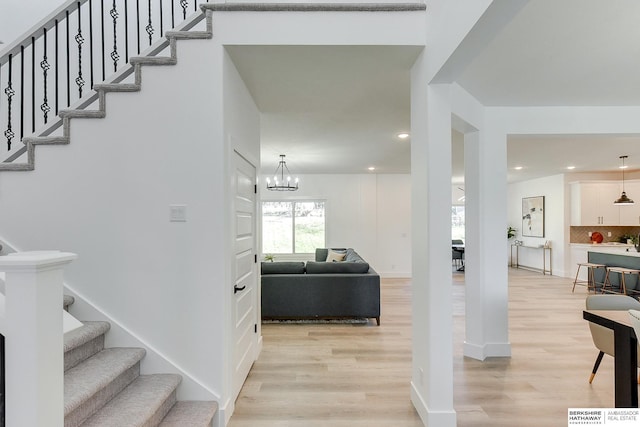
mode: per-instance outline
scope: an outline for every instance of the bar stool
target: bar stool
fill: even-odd
[[[595,293],[597,291],[595,277],[595,269],[600,268],[605,268],[606,270],[606,265],[602,264],[593,263],[587,262],[582,263],[577,263],[578,266],[576,274],[573,285],[572,292],[573,293],[577,284],[584,285],[586,284],[588,293],[592,288]],[[587,281],[581,280],[578,279],[581,267],[587,267]]]
[[[607,286],[610,290],[607,292],[613,293],[627,294],[625,279],[625,275],[638,275],[640,280],[640,270],[621,267],[610,266],[606,267],[607,271],[605,276],[605,280],[602,289],[603,293],[607,291]],[[611,283],[609,278],[610,272],[618,273],[620,278],[619,285],[619,292],[614,291]]]

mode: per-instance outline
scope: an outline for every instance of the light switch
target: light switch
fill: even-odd
[[[186,205],[171,205],[169,206],[170,210],[170,222],[186,222]]]
[[[609,231],[607,234],[608,237],[611,237],[612,235],[611,231],[610,233]]]

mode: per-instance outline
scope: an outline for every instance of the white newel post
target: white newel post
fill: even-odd
[[[6,364],[6,425],[26,427],[62,427],[64,423],[63,348],[63,319],[62,311],[63,289],[63,267],[77,257],[75,254],[52,251],[39,251],[35,252],[21,252],[0,257],[0,271],[5,271],[6,313],[6,323],[7,329],[5,338]]]

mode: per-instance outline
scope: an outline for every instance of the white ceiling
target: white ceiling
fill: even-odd
[[[271,173],[277,165],[278,154],[286,154],[291,173],[368,173],[367,168],[373,165],[378,173],[408,173],[410,169],[410,141],[401,141],[395,136],[410,127],[409,70],[420,50],[414,47],[352,46],[234,46],[227,49],[261,111],[262,173]],[[492,106],[609,105],[640,105],[640,0],[531,0],[506,27],[470,64],[456,81],[484,105]],[[509,180],[514,181],[567,172],[566,167],[574,164],[576,172],[618,170],[619,155],[628,154],[630,169],[640,169],[640,136],[564,136],[560,137],[511,136],[508,143]],[[462,145],[460,135],[454,133],[454,182],[460,182],[462,175]],[[520,172],[511,170],[516,165],[524,166]]]
[[[269,173],[276,168],[280,154],[286,154],[291,173],[310,174],[335,173],[367,173],[370,166],[376,167],[379,173],[406,173],[409,169],[410,143],[397,138],[397,133],[410,131],[410,100],[409,71],[421,49],[416,47],[364,46],[231,46],[227,49],[261,112],[262,172]]]

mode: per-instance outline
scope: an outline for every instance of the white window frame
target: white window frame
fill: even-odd
[[[292,199],[286,198],[284,199],[263,199],[260,204],[261,218],[261,234],[260,238],[261,244],[261,250],[264,255],[264,238],[263,240],[264,233],[262,225],[263,223],[263,209],[264,203],[292,203],[293,214],[292,217],[292,246],[293,252],[274,254],[280,257],[292,257],[311,254],[307,252],[296,252],[296,238],[295,229],[296,225],[295,204],[298,203],[323,203],[324,207],[324,230],[323,243],[322,247],[326,247],[327,231],[327,200],[319,198],[301,198]]]

